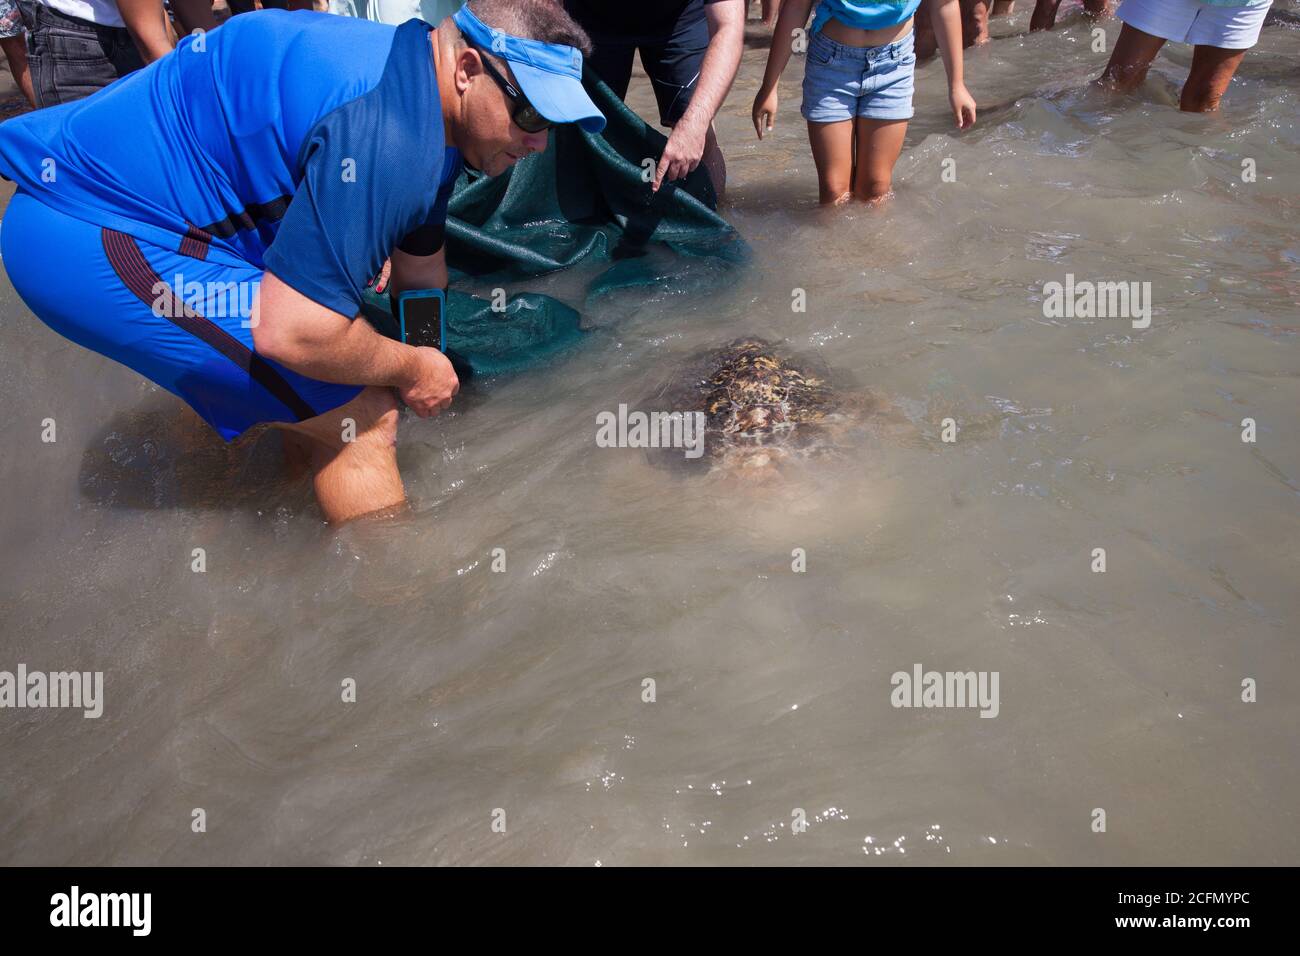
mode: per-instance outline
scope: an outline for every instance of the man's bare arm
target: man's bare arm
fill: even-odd
[[[651,190],[657,192],[663,182],[684,178],[699,165],[706,147],[706,139],[714,117],[728,94],[737,72],[743,50],[744,36],[745,0],[720,0],[705,6],[711,38],[701,65],[700,76],[686,111],[673,127],[656,169]]]
[[[367,321],[348,318],[315,302],[283,282],[268,270],[264,275],[253,306],[251,323],[254,345],[258,353],[304,375],[323,381],[344,384],[403,387],[410,383],[415,371],[415,349],[380,335]]]
[[[706,126],[711,123],[728,95],[737,74],[744,47],[744,29],[747,0],[719,0],[705,6],[710,35],[710,41],[702,63],[698,83],[682,121],[693,120]]]

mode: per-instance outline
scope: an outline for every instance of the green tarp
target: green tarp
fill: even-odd
[[[490,374],[527,367],[581,341],[583,311],[595,307],[603,295],[663,281],[666,276],[701,291],[722,284],[727,274],[747,262],[747,246],[715,210],[717,200],[703,167],[652,194],[649,179],[665,145],[665,135],[649,126],[588,71],[583,85],[609,121],[602,134],[589,134],[574,125],[554,128],[547,151],[524,159],[500,177],[487,177],[465,171],[456,185],[447,220],[447,250],[453,288],[448,297],[448,351],[462,372]],[[565,302],[527,290],[528,279],[581,264],[591,264],[582,301]],[[387,295],[370,293],[365,315],[382,333],[397,334]],[[455,290],[458,283],[507,290],[504,308],[494,312],[492,300]]]

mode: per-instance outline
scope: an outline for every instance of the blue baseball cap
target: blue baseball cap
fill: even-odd
[[[571,46],[518,37],[485,24],[465,5],[451,17],[465,37],[474,44],[507,61],[525,96],[538,112],[553,123],[576,123],[587,132],[598,133],[605,127],[606,119],[589,97],[582,84],[582,52]]]

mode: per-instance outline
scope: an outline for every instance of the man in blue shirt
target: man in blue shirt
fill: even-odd
[[[546,145],[550,123],[576,122],[597,131],[605,122],[580,85],[586,35],[550,0],[473,0],[435,29],[417,19],[397,27],[323,14],[265,11],[237,18],[212,33],[187,37],[172,54],[87,99],[17,118],[0,126],[0,173],[19,185],[0,230],[0,252],[15,288],[34,313],[58,333],[134,369],[186,401],[229,442],[259,422],[286,428],[286,447],[310,459],[318,501],[328,520],[339,521],[398,505],[405,499],[394,451],[398,396],[422,418],[446,408],[458,389],[457,377],[443,353],[386,339],[357,317],[368,280],[391,258],[390,292],[442,288],[448,283],[442,239],[449,194],[461,161],[492,176]]]

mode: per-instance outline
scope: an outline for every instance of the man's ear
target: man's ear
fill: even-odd
[[[466,45],[461,47],[457,53],[455,62],[456,66],[455,75],[456,87],[458,91],[463,94],[473,78],[484,72],[480,57],[477,51]]]

